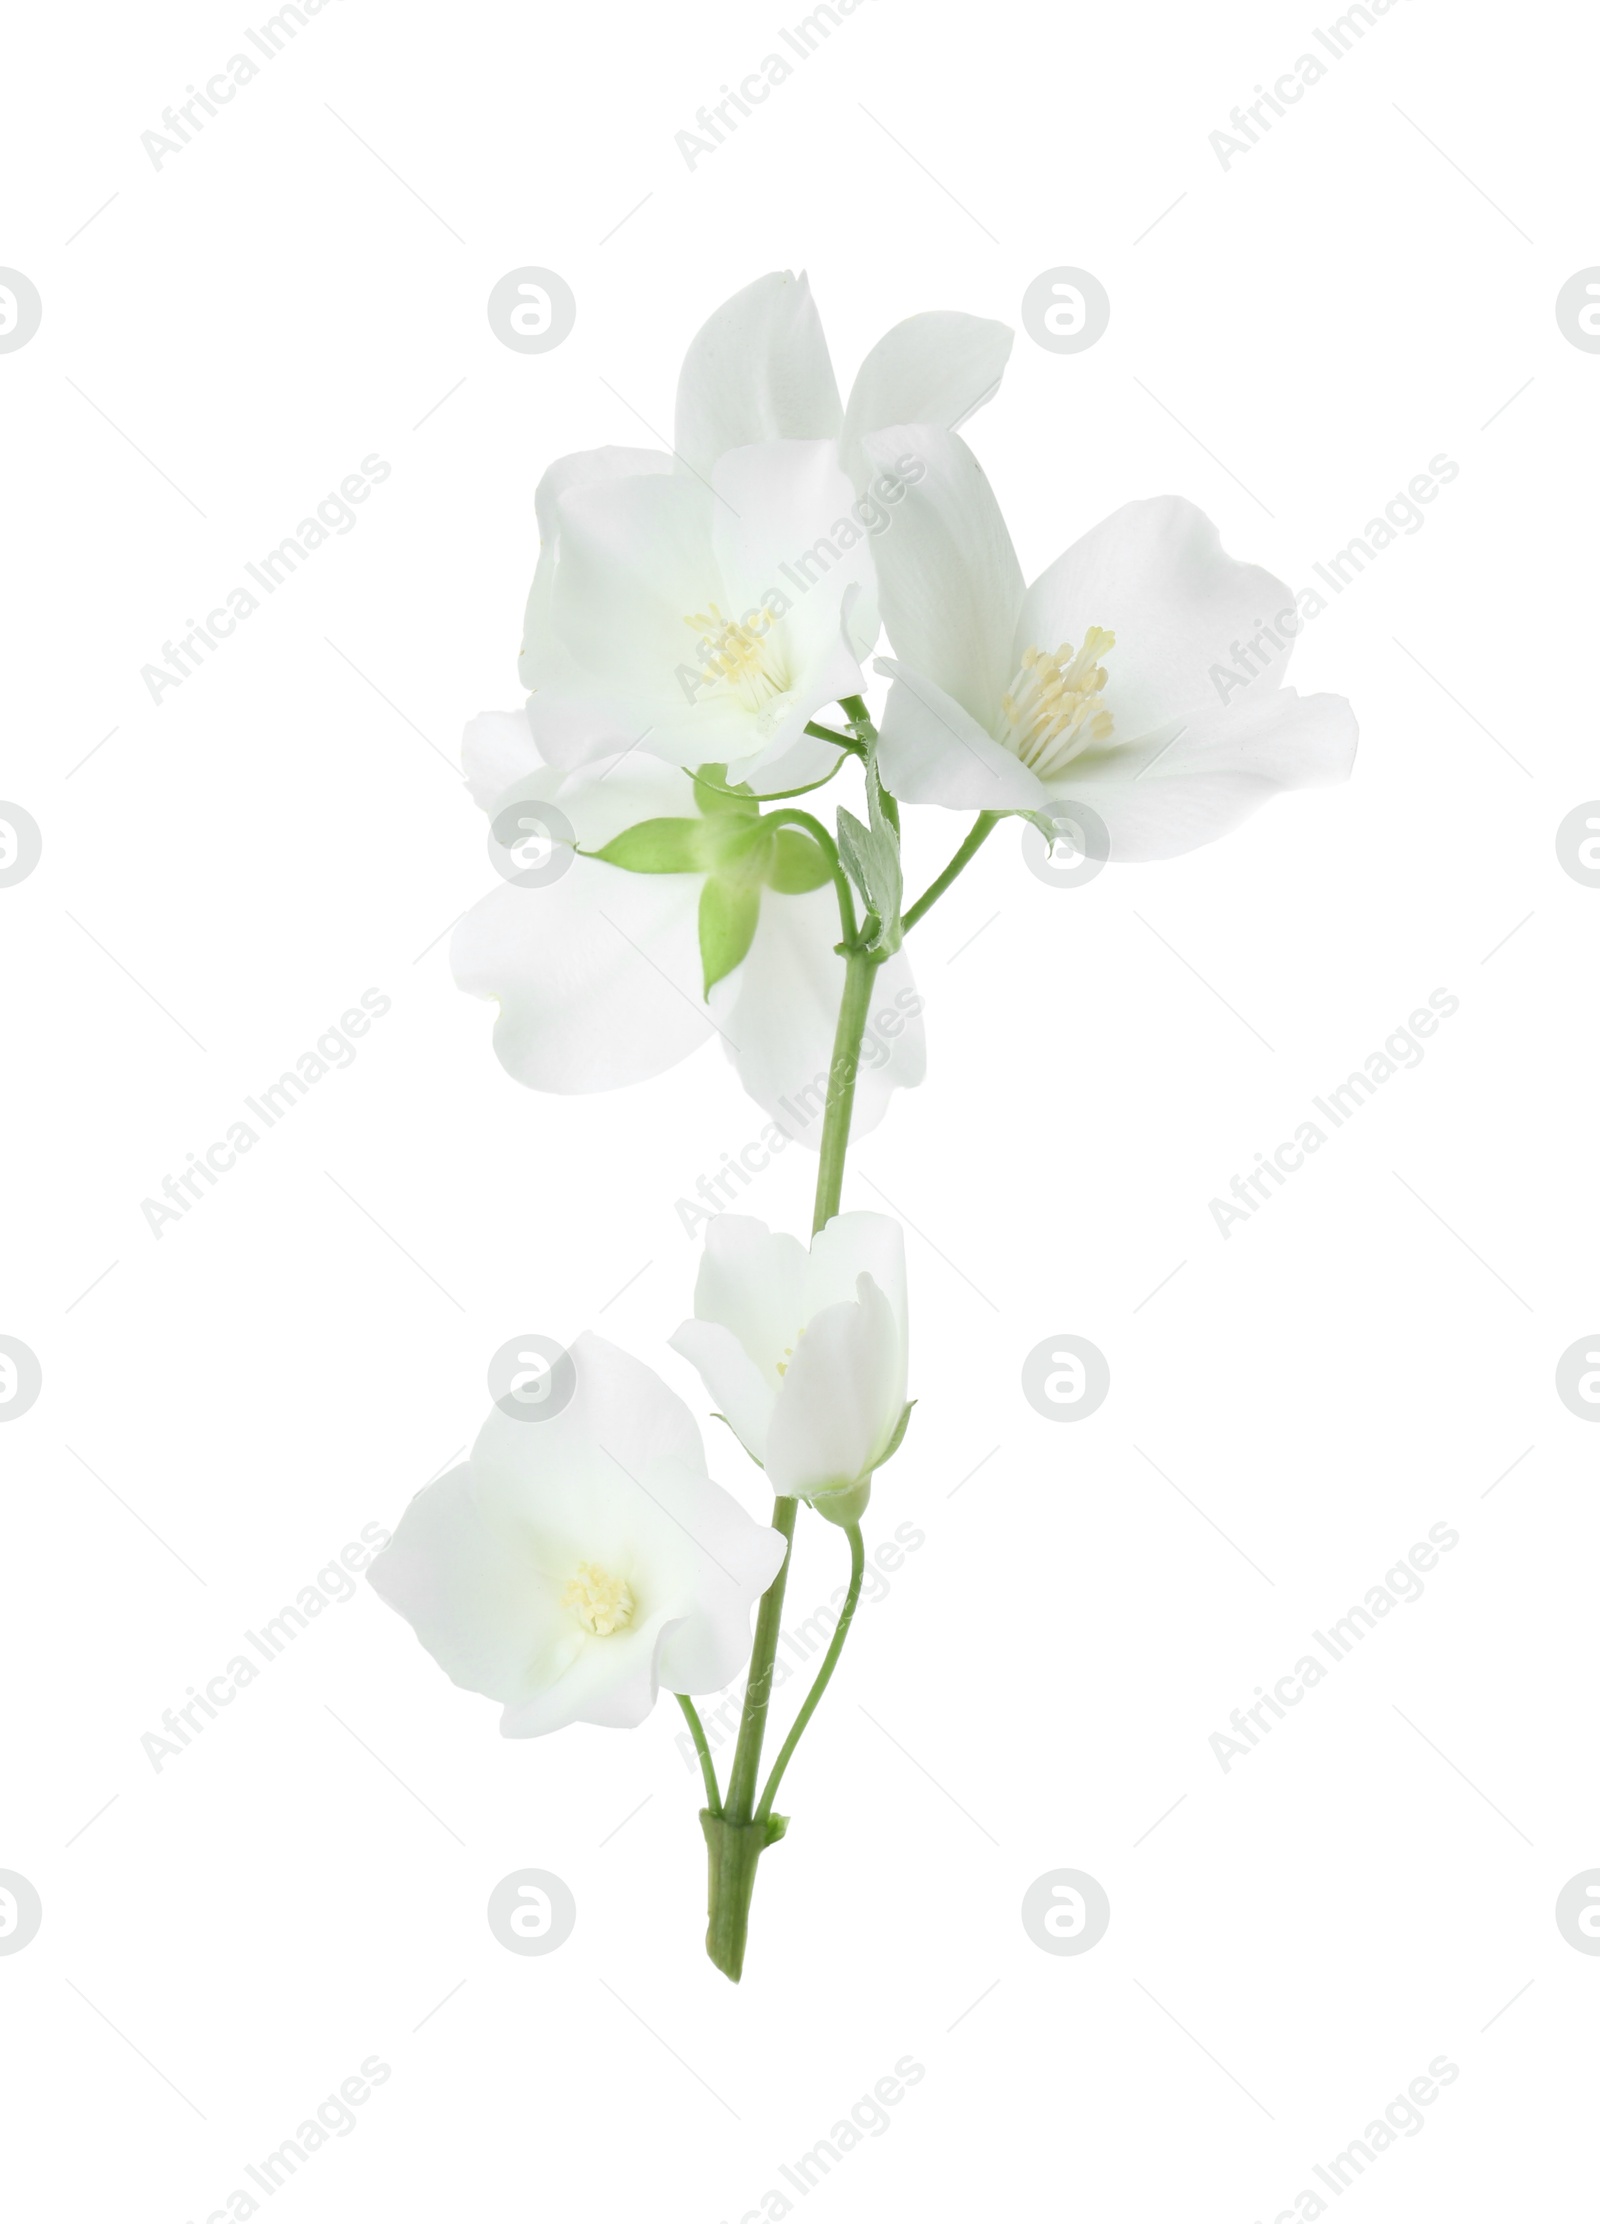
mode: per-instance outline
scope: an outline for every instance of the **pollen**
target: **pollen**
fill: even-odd
[[[1002,699],[1003,740],[1016,756],[1042,779],[1058,775],[1086,746],[1107,740],[1113,731],[1113,715],[1098,703],[1109,674],[1098,658],[1115,645],[1115,634],[1091,625],[1079,649],[1066,642],[1053,652],[1031,647],[1025,651],[1021,667]]]
[[[593,1635],[605,1637],[627,1628],[636,1610],[634,1596],[627,1582],[614,1576],[597,1564],[581,1560],[576,1575],[567,1581],[562,1594],[562,1604],[573,1611],[581,1626]]]
[[[683,622],[696,634],[701,655],[701,666],[709,682],[723,682],[739,694],[749,709],[758,711],[769,699],[786,691],[786,681],[773,668],[767,635],[772,620],[768,612],[766,627],[724,617],[715,601],[703,612],[687,615]]]

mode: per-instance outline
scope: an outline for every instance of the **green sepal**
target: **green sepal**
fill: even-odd
[[[743,885],[758,885],[766,874],[775,831],[757,815],[719,813],[700,824],[700,851],[704,869],[713,875]]]
[[[899,1448],[904,1438],[912,1411],[917,1400],[911,1400],[905,1405],[890,1441],[880,1458],[878,1465],[886,1463]]]
[[[742,962],[754,938],[760,910],[760,884],[709,877],[701,893],[698,916],[705,993],[708,997],[713,986]]]
[[[801,828],[782,827],[777,830],[766,868],[766,883],[778,893],[798,894],[812,891],[826,884],[832,877],[832,863],[815,839]]]
[[[686,873],[706,870],[705,843],[706,828],[696,819],[656,818],[630,826],[597,851],[586,853],[623,870],[641,873]]]
[[[707,764],[699,767],[691,776],[695,784],[697,808],[706,816],[730,814],[753,816],[759,813],[759,801],[746,785],[730,786],[727,780],[727,767],[722,764]]]
[[[872,1477],[868,1476],[854,1484],[820,1493],[808,1501],[814,1511],[835,1525],[847,1529],[858,1527],[870,1500]]]

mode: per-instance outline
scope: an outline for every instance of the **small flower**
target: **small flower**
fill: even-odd
[[[774,850],[769,878],[742,890],[748,936],[735,963],[708,988],[702,906],[711,877],[705,869],[629,871],[594,854],[650,822],[703,827],[714,853],[722,814],[704,815],[710,794],[686,774],[611,740],[606,755],[565,773],[544,763],[523,713],[481,715],[466,728],[462,755],[469,788],[494,824],[513,804],[550,805],[572,829],[579,855],[548,885],[523,887],[507,881],[491,890],[458,922],[450,948],[457,985],[499,1004],[493,1046],[507,1072],[530,1088],[581,1095],[625,1086],[667,1071],[717,1034],[746,1089],[790,1140],[817,1147],[844,977],[835,892],[802,874],[802,893],[779,888],[792,849]],[[857,1085],[851,1133],[863,1135],[882,1119],[895,1087],[919,1085],[925,1071],[921,1005],[903,951],[877,970],[868,1050]]]
[[[1295,601],[1272,575],[1228,557],[1214,525],[1192,504],[1175,496],[1132,502],[1101,522],[1027,587],[993,492],[972,454],[955,434],[919,425],[869,436],[866,454],[886,458],[912,444],[928,467],[876,552],[882,609],[895,656],[876,664],[892,680],[878,754],[886,784],[902,799],[969,811],[1045,810],[1058,797],[1088,804],[1107,825],[1112,860],[1145,861],[1179,855],[1224,835],[1278,791],[1348,778],[1356,748],[1356,723],[1345,699],[1280,687],[1281,662],[1259,676],[1239,700],[1220,704],[1210,672],[1231,641]]]
[[[571,1346],[577,1388],[560,1412],[535,1422],[492,1411],[466,1463],[431,1483],[412,1502],[367,1576],[457,1685],[501,1702],[503,1735],[533,1737],[577,1721],[628,1728],[645,1719],[661,1688],[688,1693],[721,1690],[750,1651],[750,1611],[783,1562],[784,1539],[754,1521],[707,1473],[699,1431],[686,1406],[648,1367],[586,1331]]]
[[[809,1253],[792,1236],[771,1233],[761,1221],[725,1212],[710,1224],[695,1296],[696,1318],[681,1325],[670,1343],[696,1367],[723,1414],[779,1495],[807,1498],[826,1512],[830,1496],[857,1515],[874,1470],[897,1445],[907,1411],[908,1323],[903,1238],[897,1221],[870,1211],[837,1215],[813,1239]]]

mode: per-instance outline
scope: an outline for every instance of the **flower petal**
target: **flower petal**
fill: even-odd
[[[1013,333],[1006,325],[960,312],[934,311],[915,315],[892,327],[865,357],[859,369],[846,406],[840,444],[846,467],[855,476],[870,475],[860,444],[865,436],[887,427],[928,424],[953,431],[996,392],[1012,347]]]
[[[1012,639],[1024,588],[1020,568],[994,493],[971,451],[957,435],[929,425],[902,425],[871,435],[863,445],[874,470],[888,470],[909,452],[923,461],[926,474],[905,491],[875,546],[883,618],[899,664],[955,699],[986,732],[995,729],[1002,696],[1013,674]]]
[[[784,1380],[767,1433],[766,1477],[777,1494],[813,1497],[824,1491],[846,1487],[867,1476],[885,1449],[905,1401],[898,1329],[889,1303],[869,1275],[860,1276],[857,1301],[831,1306],[810,1320]]]
[[[698,1371],[717,1408],[753,1459],[763,1462],[767,1428],[776,1395],[776,1377],[766,1380],[733,1330],[714,1321],[697,1319],[684,1321],[667,1341]]]
[[[773,272],[750,284],[717,309],[691,341],[680,373],[675,420],[675,449],[683,467],[706,478],[726,450],[766,440],[836,438],[842,421],[840,398],[817,311],[804,273]]]
[[[713,1029],[701,998],[697,909],[702,880],[698,875],[639,875],[579,856],[561,878],[543,887],[499,886],[458,922],[450,948],[456,983],[470,993],[500,1001],[493,1046],[506,1071],[527,1086],[564,1095],[618,1088],[665,1071],[697,1049]]]
[[[1027,647],[1053,651],[1067,642],[1080,647],[1091,625],[1111,629],[1117,640],[1104,658],[1109,680],[1104,697],[1120,738],[1131,739],[1209,700],[1211,666],[1230,657],[1229,643],[1295,602],[1291,590],[1263,569],[1238,563],[1222,549],[1218,529],[1195,505],[1177,496],[1128,503],[1092,529],[1052,564],[1028,589],[1018,620],[1011,663],[1014,671]]]
[[[1176,742],[1087,754],[1069,767],[1053,793],[1091,805],[1108,826],[1112,862],[1148,862],[1184,854],[1225,835],[1276,794],[1304,786],[1337,783],[1349,777],[1356,752],[1357,725],[1346,699],[1324,694],[1302,698],[1294,689],[1264,689],[1257,697],[1222,708],[1213,704],[1191,716]]]
[[[808,1254],[792,1234],[771,1232],[763,1221],[742,1214],[722,1212],[709,1225],[695,1291],[696,1319],[719,1324],[733,1332],[776,1396],[779,1363],[789,1358],[806,1314],[803,1304]]]
[[[839,938],[838,910],[832,887],[797,896],[764,894],[755,941],[741,968],[713,991],[709,1006],[744,1086],[790,1139],[819,1148],[845,968],[834,947]],[[877,970],[852,1115],[852,1136],[865,1135],[883,1118],[894,1088],[919,1085],[926,1067],[920,1003],[903,949]]]
[[[874,669],[893,680],[881,722],[878,762],[886,785],[900,800],[966,811],[1038,808],[1046,799],[1046,791],[1035,775],[979,724],[963,706],[920,671],[913,671],[896,660],[879,658]]]
[[[516,782],[538,775],[546,768],[524,708],[515,712],[478,714],[464,729],[461,750],[463,773],[474,802],[487,811]]]

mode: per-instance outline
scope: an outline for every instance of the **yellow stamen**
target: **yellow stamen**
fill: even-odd
[[[597,1564],[581,1560],[576,1576],[568,1580],[563,1590],[561,1604],[574,1612],[581,1625],[592,1634],[605,1637],[627,1627],[635,1611],[634,1596],[627,1582],[611,1575]]]
[[[1030,647],[1024,652],[1020,669],[1002,699],[1003,741],[1021,761],[1043,779],[1057,775],[1087,746],[1107,740],[1113,731],[1113,716],[1096,702],[1107,683],[1107,670],[1095,660],[1115,645],[1115,634],[1091,625],[1079,650],[1064,642],[1054,653]]]

